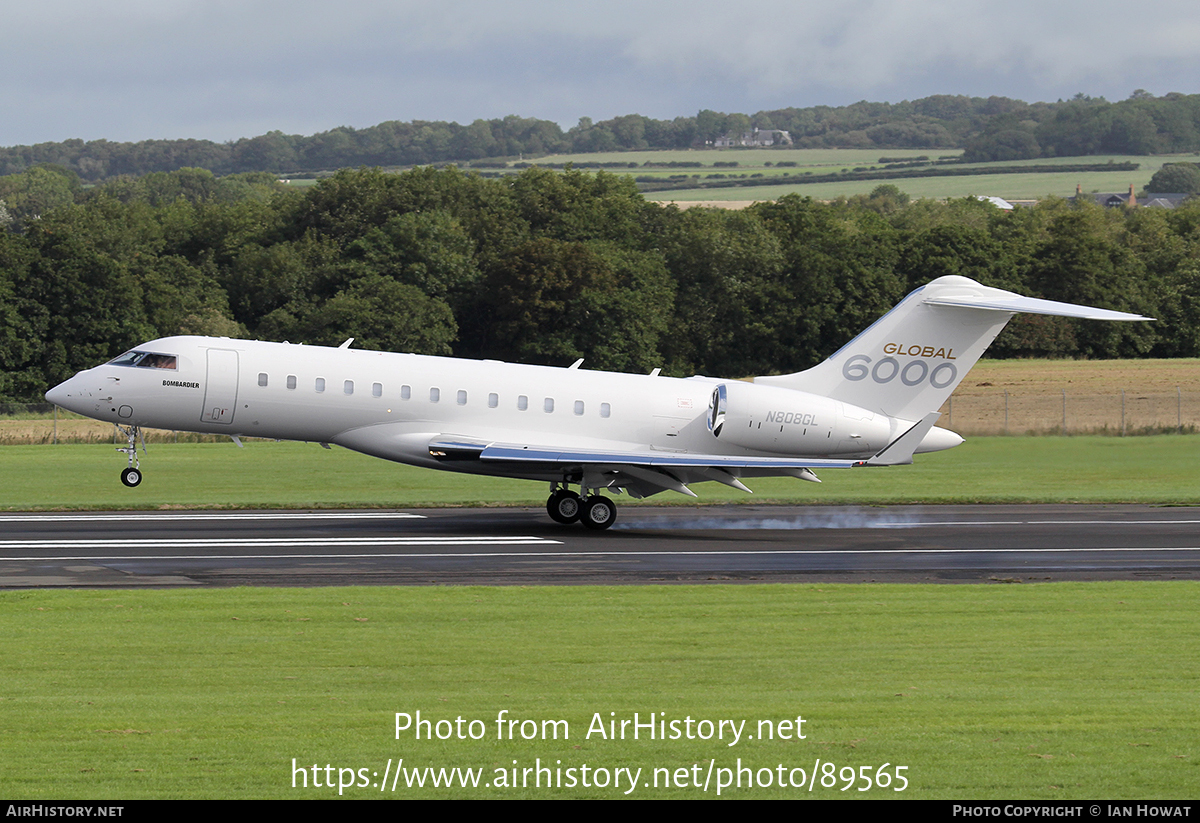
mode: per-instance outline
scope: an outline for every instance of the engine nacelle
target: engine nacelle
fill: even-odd
[[[708,428],[722,442],[760,451],[802,456],[864,458],[874,455],[893,440],[891,419],[879,414],[829,398],[789,389],[731,381],[715,387],[710,404]]]

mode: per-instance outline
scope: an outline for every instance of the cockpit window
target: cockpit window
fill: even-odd
[[[168,354],[156,353],[141,351],[130,351],[110,361],[108,365],[127,366],[132,366],[140,368],[152,368],[173,370],[177,369],[177,356]]]

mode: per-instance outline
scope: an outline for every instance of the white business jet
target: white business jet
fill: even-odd
[[[1018,312],[1118,321],[1151,319],[1132,314],[1031,298],[985,286],[964,277],[947,275],[918,289],[823,363],[792,375],[757,377],[753,383],[697,376],[685,379],[583,370],[579,361],[566,368],[524,365],[350,349],[351,340],[336,348],[194,336],[156,339],[103,365],[82,372],[47,392],[48,401],[89,417],[114,423],[126,435],[128,462],[121,480],[131,488],[142,481],[136,446],[143,427],[230,435],[317,442],[417,466],[549,482],[547,509],[553,520],[605,530],[616,520],[615,504],[598,492],[605,489],[641,498],[669,489],[695,497],[688,485],[712,480],[749,492],[743,479],[784,475],[817,482],[816,469],[909,464],[914,454],[949,449],[963,441],[956,433],[935,426],[938,410],[1011,317]]]

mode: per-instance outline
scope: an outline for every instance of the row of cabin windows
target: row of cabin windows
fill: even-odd
[[[552,414],[555,409],[555,398],[545,397],[543,403],[543,412]],[[456,394],[456,405],[466,406],[469,399],[466,390],[458,390]],[[530,407],[527,395],[519,395],[517,399],[517,410],[526,411]],[[441,395],[440,388],[432,387],[429,393],[429,400],[433,403],[440,403]],[[584,400],[575,400],[573,406],[574,415],[583,415],[585,411]],[[322,394],[326,389],[326,379],[318,376],[315,380],[315,391]],[[497,393],[488,393],[488,408],[495,408],[499,407],[499,397]],[[401,385],[401,400],[410,400],[412,396],[411,385]],[[343,392],[347,395],[354,395],[354,380],[345,380],[343,384]],[[600,416],[605,419],[611,415],[611,407],[609,403],[600,403]],[[286,388],[294,391],[297,387],[297,377],[289,374],[286,378]],[[382,397],[382,383],[372,383],[371,393],[373,397]],[[267,387],[269,380],[267,373],[258,373],[258,386]]]

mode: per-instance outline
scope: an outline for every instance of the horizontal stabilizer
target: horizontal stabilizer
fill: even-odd
[[[1129,313],[1061,302],[1023,296],[994,289],[988,289],[989,294],[985,296],[966,295],[962,296],[932,296],[925,298],[924,303],[929,304],[1019,313],[1027,313],[1071,317],[1084,319],[1116,321],[1146,321],[1154,318]]]
[[[920,445],[940,416],[940,412],[931,412],[897,438],[873,457],[866,461],[866,465],[872,466],[887,465],[902,465],[911,464],[914,452]]]

